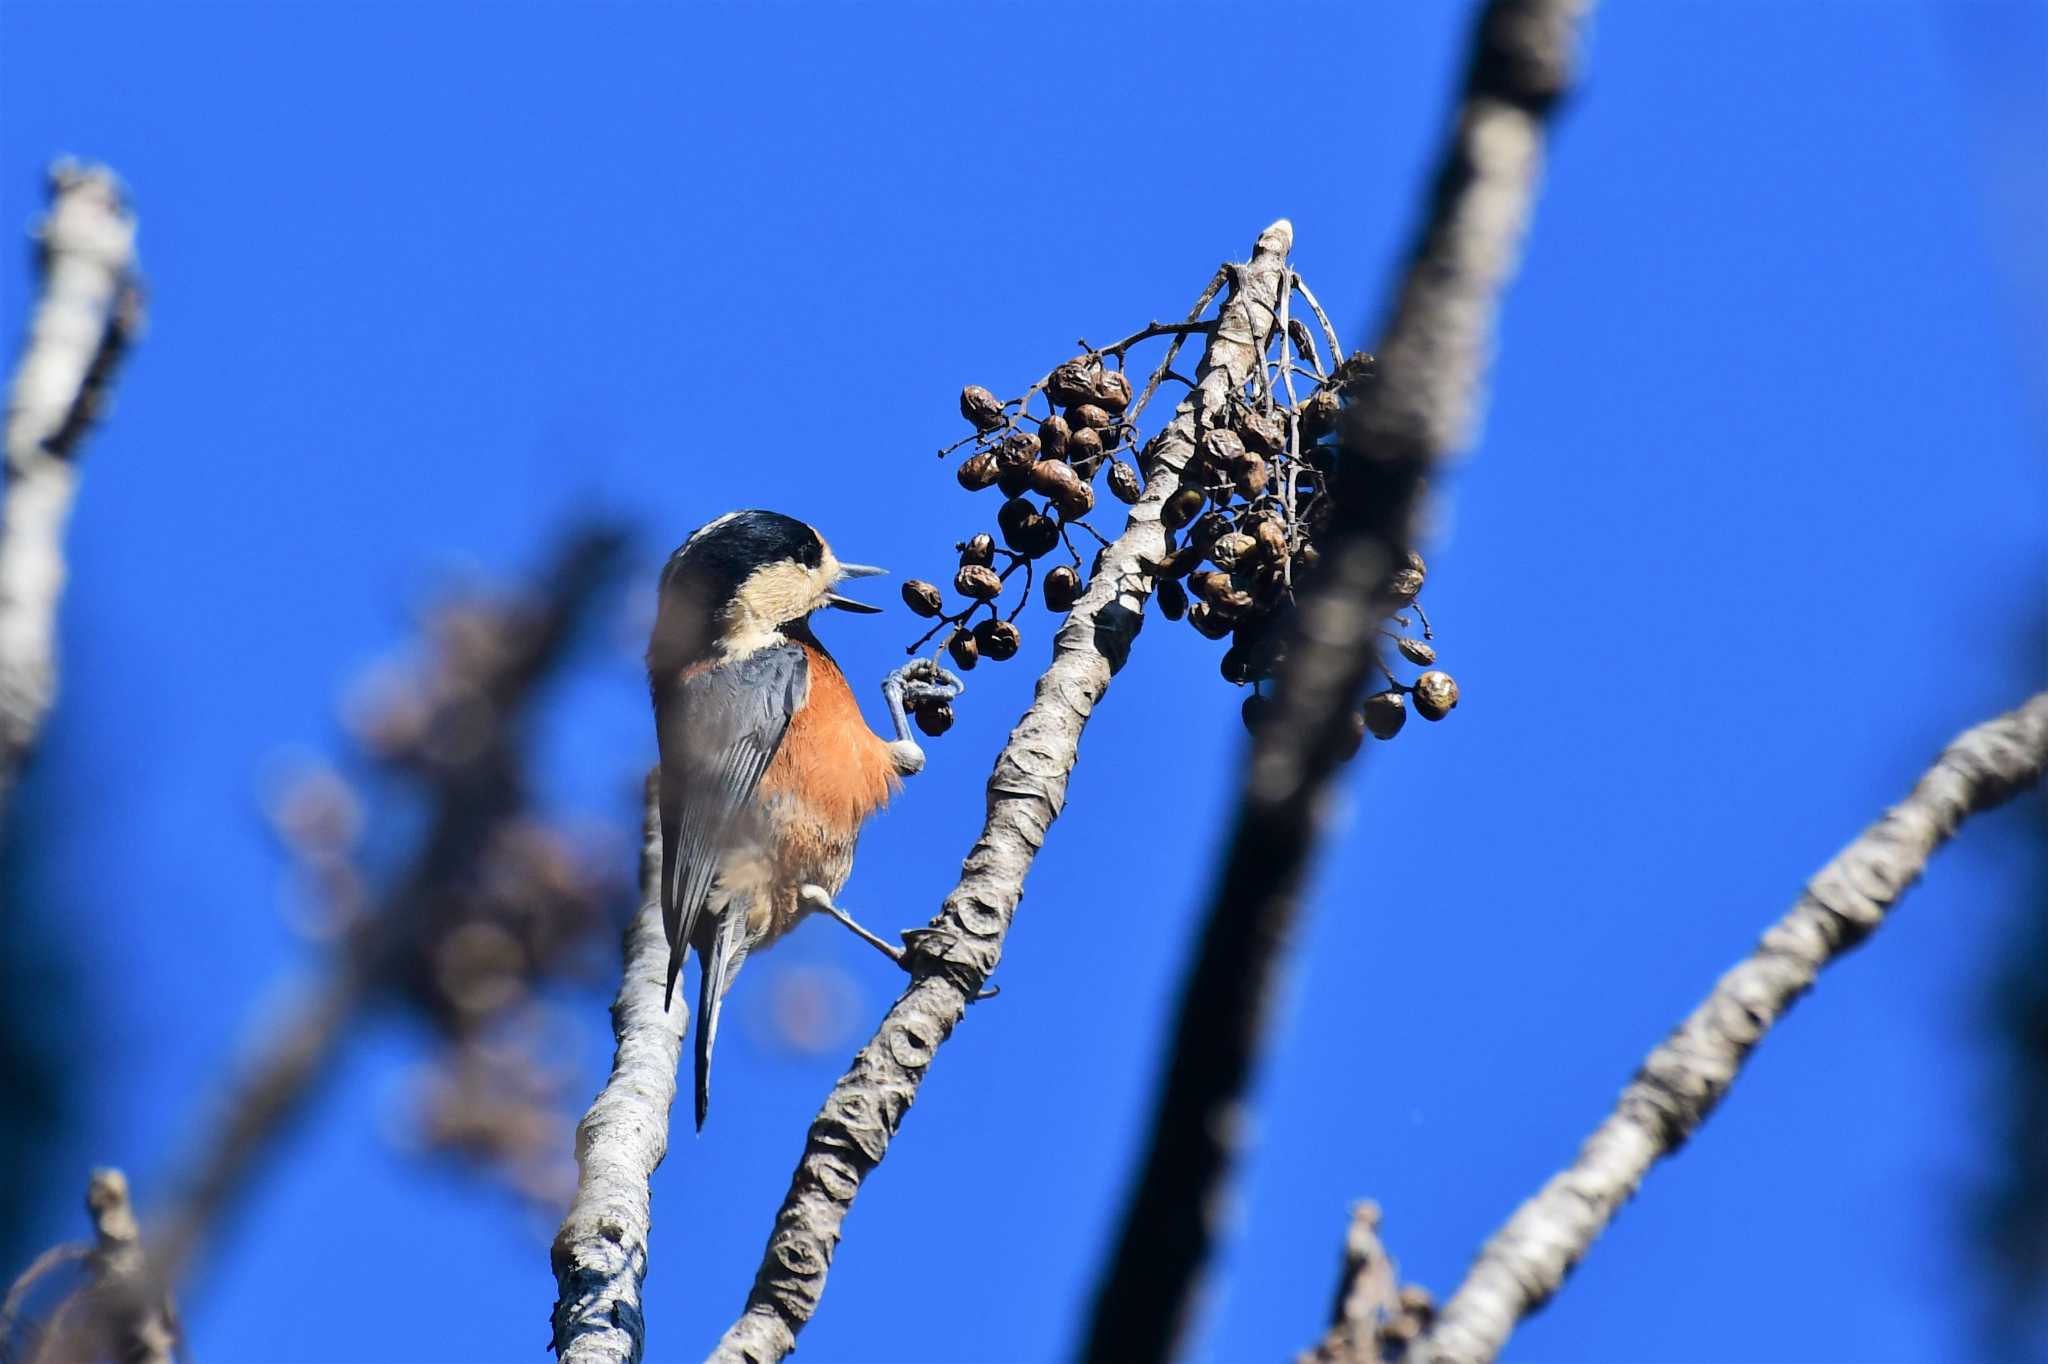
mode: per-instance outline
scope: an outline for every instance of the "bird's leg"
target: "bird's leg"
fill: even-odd
[[[861,925],[834,903],[830,893],[820,886],[808,883],[798,889],[799,899],[813,908],[834,918],[862,940],[887,956],[898,966],[906,971],[910,969],[905,950],[890,944]],[[975,1000],[991,998],[1000,993],[1000,986],[982,989]]]
[[[892,760],[901,776],[913,775],[921,771],[925,763],[925,756],[921,747],[911,735],[907,709],[923,701],[935,700],[952,701],[964,691],[964,683],[954,674],[938,666],[934,659],[919,657],[884,677],[882,688],[896,732],[896,737],[888,746]]]
[[[859,924],[834,903],[830,894],[824,888],[814,884],[804,884],[798,891],[799,898],[813,908],[834,918],[861,939],[887,956],[900,967],[906,967],[904,949],[890,944]]]

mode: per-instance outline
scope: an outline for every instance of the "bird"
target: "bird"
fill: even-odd
[[[701,1132],[708,1111],[710,1066],[722,1000],[747,956],[779,939],[812,911],[823,911],[902,964],[904,954],[857,924],[834,901],[850,874],[861,828],[926,761],[908,726],[906,708],[959,696],[961,680],[928,658],[915,659],[885,677],[882,688],[897,736],[888,741],[870,730],[842,670],[811,628],[812,614],[825,608],[870,615],[882,609],[839,594],[839,584],[887,571],[839,560],[818,530],[792,516],[759,509],[727,512],[691,533],[663,566],[647,661],[659,752],[658,800],[662,842],[660,900],[669,952],[663,1008],[672,1007],[687,948],[700,962],[694,1055],[696,1124]]]

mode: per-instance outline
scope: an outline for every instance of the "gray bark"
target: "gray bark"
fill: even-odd
[[[640,1293],[646,1270],[650,1232],[650,1178],[668,1151],[668,1114],[674,1099],[687,1011],[663,1008],[668,948],[660,904],[661,844],[655,776],[650,773],[641,875],[641,903],[626,936],[624,971],[611,1013],[617,1042],[611,1075],[577,1128],[578,1190],[552,1245],[551,1258],[559,1289],[553,1316],[553,1347],[563,1364],[620,1364],[641,1359],[645,1328]]]
[[[2048,763],[2048,692],[2042,692],[2017,709],[1959,735],[1905,798],[1843,850],[1810,881],[1789,913],[1765,933],[1755,953],[1730,970],[1679,1028],[1649,1056],[1611,1114],[1584,1144],[1573,1163],[1553,1178],[1490,1239],[1431,1330],[1416,1344],[1411,1358],[1433,1364],[1482,1364],[1495,1358],[1519,1320],[1547,1302],[1657,1161],[1678,1149],[1726,1093],[1753,1049],[1827,966],[1872,933],[1967,817],[1994,808],[2040,780]]]
[[[141,294],[135,270],[135,225],[114,175],[105,169],[61,162],[50,173],[51,208],[37,231],[42,287],[9,392],[5,434],[6,492],[0,507],[0,811],[4,808],[56,696],[56,615],[67,572],[63,542],[78,484],[77,456],[83,435],[104,406],[117,364],[141,326]]]

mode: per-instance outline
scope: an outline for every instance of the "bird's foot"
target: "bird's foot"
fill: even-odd
[[[839,907],[823,887],[813,884],[805,884],[798,889],[799,899],[816,911],[824,913],[838,921],[863,941],[874,947],[902,969],[910,970],[905,949],[890,944],[861,925]],[[990,987],[982,990],[976,997],[977,1001],[993,997],[1000,993],[1000,987]]]
[[[896,739],[888,744],[892,761],[900,774],[907,776],[920,772],[925,764],[925,756],[921,747],[911,735],[907,712],[952,701],[964,692],[964,681],[926,656],[911,660],[885,677],[882,688],[896,731]]]

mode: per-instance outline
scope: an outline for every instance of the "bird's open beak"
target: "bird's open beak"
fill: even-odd
[[[827,592],[825,600],[828,606],[854,613],[867,614],[881,613],[882,608],[846,597],[833,592]],[[887,570],[879,567],[853,564],[840,564],[840,575],[842,579],[862,578],[886,574]]]

